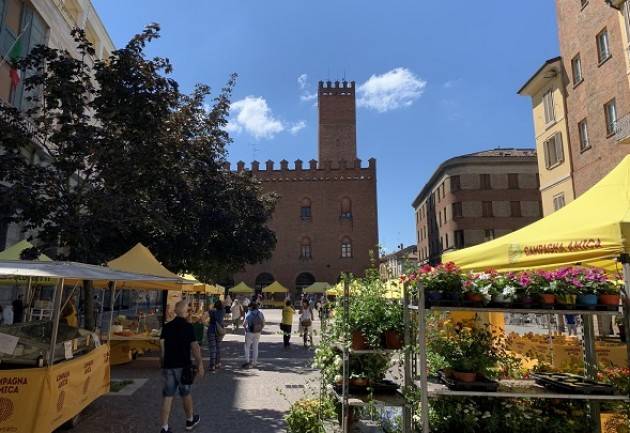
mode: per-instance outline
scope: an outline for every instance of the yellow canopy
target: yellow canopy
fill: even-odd
[[[303,293],[310,294],[317,294],[326,293],[330,287],[331,287],[329,283],[325,282],[316,282],[314,283],[303,290]]]
[[[11,246],[0,252],[0,260],[20,260],[20,255],[22,251],[26,249],[33,248],[33,246],[28,240],[22,240],[17,243]],[[49,257],[44,254],[40,254],[37,260],[40,261],[52,261]]]
[[[590,189],[568,205],[548,216],[519,230],[496,239],[476,246],[444,254],[442,258],[443,262],[453,262],[465,270],[482,270],[491,268],[501,271],[511,271],[536,268],[551,268],[579,264],[586,266],[598,267],[613,271],[622,269],[615,261],[620,254],[630,250],[630,154],[605,177]]]
[[[240,282],[240,283],[228,290],[232,293],[243,294],[250,294],[254,292],[254,289],[253,289],[245,284],[244,282]]]
[[[262,289],[263,294],[264,293],[287,293],[288,291],[289,290],[280,283],[278,281],[274,281],[274,282],[267,286]]]
[[[127,282],[122,286],[117,286],[117,288],[153,290],[153,289],[170,290],[181,290],[198,282],[193,277],[193,280],[188,280],[173,273],[163,266],[155,257],[150,250],[140,243],[137,243],[134,247],[119,257],[107,263],[108,267],[114,270],[175,279],[173,282]]]

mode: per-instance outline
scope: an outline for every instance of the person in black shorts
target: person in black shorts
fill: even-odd
[[[179,301],[175,307],[176,318],[164,325],[162,331],[160,339],[161,348],[162,374],[164,382],[163,393],[163,400],[160,420],[162,428],[160,433],[172,433],[168,424],[174,395],[178,393],[182,398],[186,420],[185,430],[189,431],[195,428],[200,422],[200,416],[194,413],[191,393],[191,385],[182,383],[182,376],[184,369],[188,369],[192,366],[191,357],[191,351],[198,369],[196,375],[197,379],[203,377],[204,371],[200,347],[195,336],[193,325],[187,321],[188,305],[187,301]]]

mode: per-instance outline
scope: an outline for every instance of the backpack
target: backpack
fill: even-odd
[[[264,326],[264,322],[260,312],[257,310],[255,310],[255,314],[253,311],[250,315],[250,317],[248,321],[248,331],[254,333],[260,333],[262,330]]]

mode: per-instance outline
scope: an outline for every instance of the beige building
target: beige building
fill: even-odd
[[[0,103],[12,105],[24,109],[25,97],[22,81],[15,89],[11,84],[9,62],[8,56],[14,46],[19,45],[22,57],[28,54],[35,45],[44,44],[55,48],[67,50],[73,57],[78,55],[70,31],[76,27],[85,29],[88,40],[94,45],[96,51],[95,58],[107,58],[114,49],[114,45],[90,0],[0,0]],[[0,217],[0,250],[19,241],[23,236],[18,226],[5,224]],[[95,59],[88,59],[89,63]]]
[[[415,210],[419,262],[438,263],[444,251],[472,246],[509,233],[533,222],[541,217],[541,210],[536,153],[533,149],[494,149],[451,158],[440,165],[417,196],[412,205]]]
[[[399,251],[382,256],[380,260],[379,271],[381,279],[386,280],[395,279],[416,269],[418,264],[418,254],[417,245],[414,245],[403,248],[401,243]]]
[[[565,96],[566,80],[561,57],[556,57],[545,62],[539,69],[523,86],[517,93],[531,97],[535,136],[542,206],[545,217],[574,199],[574,193],[572,177],[571,154],[566,113],[566,100]]]

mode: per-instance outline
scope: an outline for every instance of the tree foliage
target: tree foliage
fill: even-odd
[[[265,226],[275,206],[275,196],[263,194],[260,184],[247,173],[234,173],[224,168],[230,139],[225,129],[236,76],[231,76],[222,90],[212,99],[209,86],[197,85],[191,94],[182,94],[176,81],[170,77],[172,66],[166,58],[146,58],[145,47],[159,35],[159,25],[152,24],[105,60],[92,60],[94,51],[81,29],[72,31],[79,55],[76,59],[64,51],[44,46],[35,47],[19,65],[25,72],[26,111],[0,105],[0,180],[4,186],[0,204],[9,211],[8,218],[23,225],[40,250],[55,258],[99,264],[122,254],[137,242],[142,242],[172,271],[193,273],[202,277],[218,279],[269,257],[275,245],[275,234]]]

